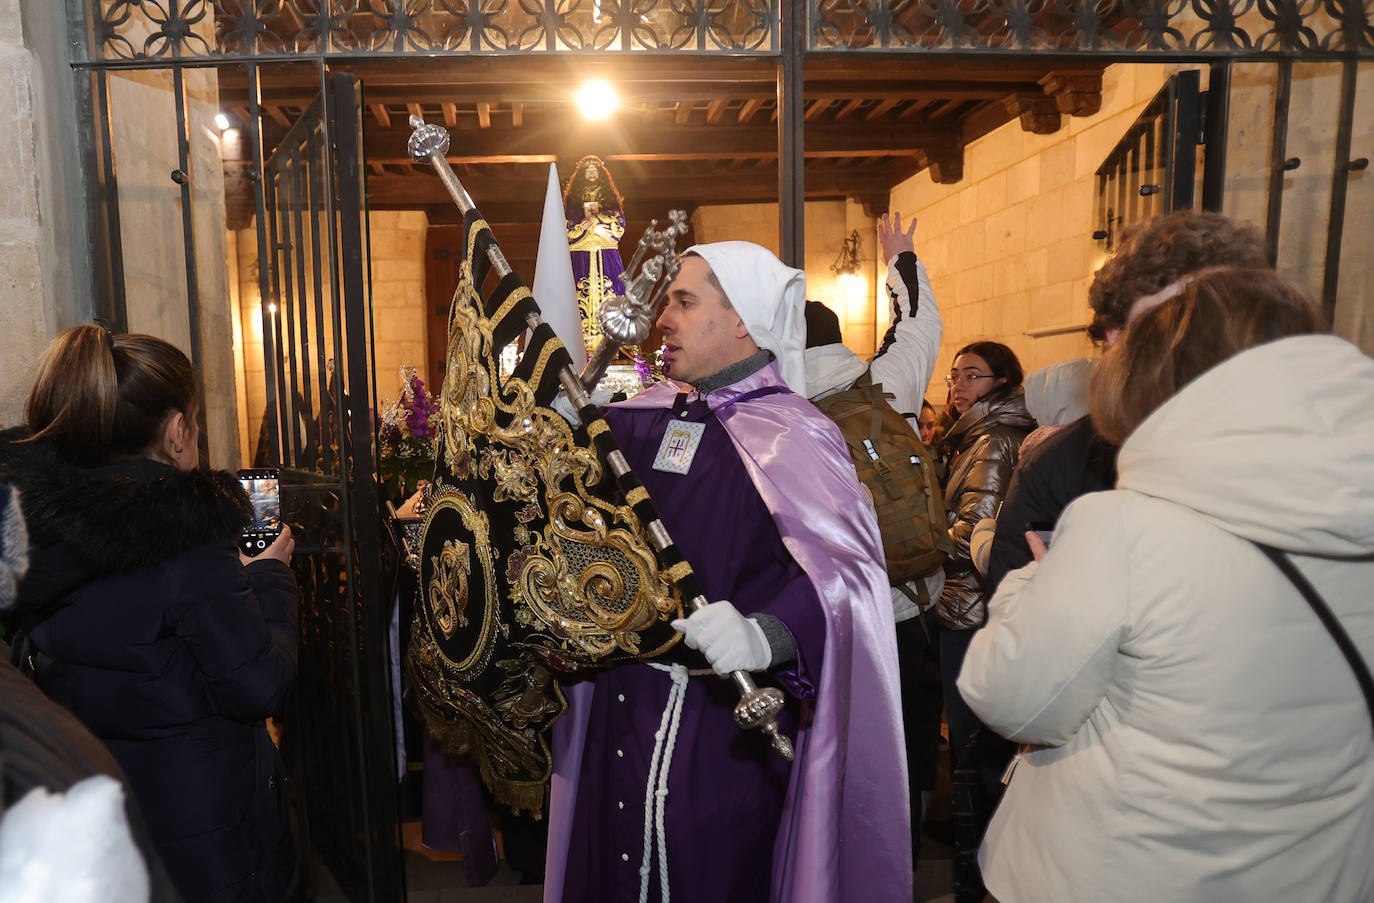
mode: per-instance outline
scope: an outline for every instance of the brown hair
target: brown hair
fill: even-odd
[[[1327,331],[1321,310],[1311,299],[1269,269],[1216,268],[1199,274],[1178,296],[1145,313],[1132,322],[1095,369],[1090,389],[1090,411],[1094,425],[1107,440],[1120,445],[1147,417],[1197,377],[1230,358],[1254,346],[1285,337]]]
[[[1022,384],[1024,377],[1023,369],[1014,351],[1004,344],[991,341],[976,341],[965,346],[955,353],[954,360],[965,354],[974,354],[980,356],[988,365],[994,377],[1005,379],[1005,383],[989,392],[987,396],[997,397],[1009,393]]]
[[[1140,298],[1157,292],[1186,275],[1210,267],[1263,268],[1267,266],[1264,238],[1256,228],[1215,213],[1182,210],[1150,220],[1128,230],[1119,247],[1097,272],[1089,290],[1089,303],[1094,315],[1087,332],[1094,341],[1104,341],[1109,330],[1125,328],[1132,305]]]
[[[195,372],[187,356],[174,346],[152,336],[132,334],[113,336],[100,325],[83,325],[60,332],[44,352],[26,402],[25,419],[33,440],[50,441],[65,459],[77,465],[94,466],[141,455],[154,444],[167,418],[177,411],[189,416],[194,412],[198,393]]]

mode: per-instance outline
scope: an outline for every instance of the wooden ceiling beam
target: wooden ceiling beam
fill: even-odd
[[[1004,105],[1009,115],[1018,117],[1023,130],[1036,134],[1053,134],[1061,128],[1062,116],[1054,98],[1039,94],[1018,94],[1007,97],[1004,101]]]
[[[693,108],[693,102],[682,101],[677,103],[675,107],[674,120],[676,125],[683,126],[687,124],[691,115]]]
[[[908,120],[913,118],[919,113],[932,105],[935,101],[927,100],[915,100],[906,107],[897,117],[898,120]]]
[[[849,100],[834,117],[837,122],[845,119],[867,103],[867,98],[860,97]]]
[[[513,127],[518,128],[523,127],[524,113],[524,104],[520,102],[511,103],[512,121]]]
[[[392,128],[392,121],[388,110],[384,104],[378,103],[370,103],[369,108],[375,121],[383,128],[389,129]]]
[[[943,102],[930,111],[926,118],[929,120],[935,120],[943,117],[957,109],[965,103],[964,99],[951,99]]]
[[[293,117],[289,117],[281,107],[276,105],[270,105],[262,108],[270,118],[285,128],[289,129],[293,121]]]
[[[413,74],[407,82],[391,85],[376,85],[368,81],[368,101],[396,106],[414,103],[436,106],[446,103],[522,103],[551,105],[571,111],[573,104],[565,85],[557,82],[480,85],[436,81],[428,71]],[[1035,79],[986,82],[966,81],[887,80],[807,85],[804,92],[808,102],[850,103],[856,99],[901,100],[962,98],[967,99],[991,99],[1015,92],[1039,91],[1043,68]],[[710,103],[724,99],[742,102],[776,100],[776,84],[739,85],[702,81],[695,78],[689,82],[616,85],[624,108],[646,103]],[[310,103],[319,91],[317,85],[302,86],[269,84],[263,85],[263,102],[300,106]],[[246,84],[242,89],[221,83],[221,96],[224,102],[244,102],[247,98]]]
[[[443,113],[445,125],[449,128],[456,128],[458,124],[458,112],[456,103],[448,102],[443,102],[441,106]]]
[[[648,215],[684,198],[695,198],[698,202],[723,203],[776,202],[776,182],[760,178],[722,178],[719,174],[666,176],[641,182],[618,175],[617,182],[631,210]],[[531,176],[499,176],[471,177],[470,191],[485,216],[487,206],[527,205],[537,219],[547,175],[541,172]],[[886,170],[843,170],[831,167],[823,170],[808,169],[805,194],[808,199],[848,196],[858,197],[890,189],[892,184]],[[395,176],[390,174],[368,178],[369,205],[395,207],[435,203],[446,196],[441,181],[434,175]]]
[[[711,100],[708,106],[706,120],[707,124],[714,125],[721,119],[727,107],[729,101],[726,99]]]
[[[748,124],[753,117],[764,104],[765,100],[761,98],[753,98],[745,101],[741,107],[738,117],[738,124]]]
[[[763,124],[739,127],[704,126],[658,127],[560,129],[557,123],[547,119],[520,129],[500,127],[464,132],[453,140],[448,153],[449,160],[527,162],[530,158],[547,159],[554,156],[572,161],[592,152],[609,160],[701,160],[728,159],[740,156],[773,159],[777,156],[777,129]],[[949,128],[910,124],[874,124],[860,129],[851,124],[817,123],[806,130],[806,157],[811,158],[858,156],[890,156],[916,152],[928,142],[944,137]],[[408,128],[372,132],[365,137],[366,159],[387,163],[407,161]]]
[[[1057,108],[1061,113],[1080,117],[1094,115],[1100,110],[1102,99],[1102,71],[1056,70],[1048,73],[1038,81],[1046,93],[1054,98]]]
[[[961,144],[966,145],[990,133],[997,128],[1015,118],[1015,114],[1008,110],[1005,101],[987,101],[959,117],[958,137]]]
[[[336,69],[358,73],[371,90],[413,86],[419,82],[469,88],[521,85],[558,86],[564,99],[569,99],[575,85],[591,74],[615,83],[623,98],[642,85],[714,84],[719,97],[733,84],[773,92],[778,74],[773,61],[713,60],[696,56],[674,59],[658,55],[638,59],[628,55],[606,62],[591,62],[576,55],[528,55],[521,57],[515,66],[510,58],[428,59],[418,68],[413,60],[373,60],[337,64]],[[1104,65],[1091,62],[1049,65],[1030,56],[1018,60],[988,59],[971,66],[967,60],[922,60],[918,71],[886,80],[897,85],[916,82],[962,85],[992,82],[1037,82],[1049,70],[1065,73],[1101,71]],[[810,59],[806,65],[806,86],[810,97],[813,90],[830,90],[832,85],[854,97],[863,92],[851,89],[859,85],[874,86],[875,60],[856,57],[847,59]],[[295,87],[317,93],[320,87],[319,74],[312,68],[263,71],[264,88]],[[244,90],[247,74],[240,68],[225,68],[220,76],[221,89]]]
[[[881,101],[865,114],[864,119],[870,121],[881,118],[887,115],[897,104],[901,102],[901,98],[888,97]]]
[[[803,118],[805,122],[809,122],[813,121],[827,110],[835,101],[831,99],[821,98],[812,101],[807,108]]]
[[[478,123],[479,128],[486,129],[491,128],[491,103],[479,102],[476,105]]]

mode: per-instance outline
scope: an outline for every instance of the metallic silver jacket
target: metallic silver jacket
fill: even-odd
[[[942,626],[966,631],[979,628],[986,621],[986,593],[981,577],[972,564],[969,543],[974,526],[982,519],[995,516],[1009,484],[1021,441],[1036,424],[1025,408],[1023,389],[1019,388],[979,400],[957,421],[943,443],[950,464],[945,494],[950,534],[955,548],[945,565],[946,583],[934,611]]]

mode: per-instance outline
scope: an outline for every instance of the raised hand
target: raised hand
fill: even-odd
[[[911,218],[909,228],[903,233],[901,226],[901,212],[896,212],[890,215],[885,213],[881,218],[878,226],[879,242],[882,249],[885,261],[889,261],[895,256],[903,252],[915,250],[914,239],[914,233],[917,223],[915,216]]]

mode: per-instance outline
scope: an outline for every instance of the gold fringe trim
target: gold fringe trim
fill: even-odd
[[[647,491],[643,486],[638,486],[626,493],[626,504],[632,507],[649,498]]]
[[[499,804],[509,807],[516,814],[526,813],[537,819],[542,818],[548,787],[548,781],[522,781],[510,779],[496,773],[482,750],[479,732],[464,719],[451,717],[440,711],[428,693],[417,683],[408,666],[403,672],[411,688],[427,732],[437,741],[444,752],[475,763],[485,785]]]

